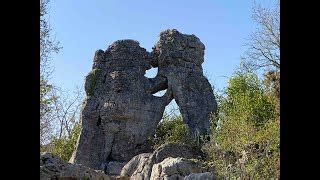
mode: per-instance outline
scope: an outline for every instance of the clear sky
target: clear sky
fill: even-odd
[[[52,82],[63,89],[68,91],[73,89],[76,85],[83,86],[84,78],[91,70],[94,52],[99,49],[106,50],[109,45],[116,40],[123,39],[133,39],[140,42],[140,46],[145,48],[150,52],[152,47],[158,40],[160,31],[170,28],[174,28],[182,33],[189,34],[195,34],[206,45],[205,56],[205,61],[202,66],[205,74],[215,89],[220,89],[226,86],[228,78],[240,64],[240,57],[246,49],[244,45],[251,32],[256,27],[251,18],[251,9],[253,5],[253,0],[165,0],[158,1],[144,0],[80,0],[76,1],[64,0],[51,0],[50,5],[50,15],[49,20],[53,30],[53,35],[61,44],[63,48],[57,55],[53,55],[52,63],[55,69],[52,79]],[[152,77],[156,74],[156,70],[152,70],[145,76]]]

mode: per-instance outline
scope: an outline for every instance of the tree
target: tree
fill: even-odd
[[[40,151],[44,151],[53,153],[54,155],[59,156],[62,160],[67,161],[70,159],[76,145],[78,137],[79,137],[81,128],[80,115],[80,107],[84,96],[84,92],[80,88],[76,88],[76,91],[70,94],[65,93],[59,89],[53,90],[53,97],[59,97],[54,99],[51,107],[51,113],[47,113],[50,115],[49,123],[48,124],[52,125],[52,129],[50,140],[44,145],[40,146]]]
[[[54,39],[51,34],[52,33],[52,29],[50,26],[48,19],[48,6],[50,1],[48,0],[41,0],[40,3],[40,74],[43,78],[47,80],[53,72],[53,68],[51,66],[50,62],[52,53],[58,53],[61,48],[62,48],[59,44],[59,42]]]
[[[208,156],[208,161],[214,165],[218,174],[229,179],[266,179],[279,178],[280,170],[280,8],[280,1],[276,1],[272,8],[263,7],[261,4],[254,4],[252,17],[258,26],[257,30],[251,35],[247,44],[248,49],[244,57],[241,69],[230,78],[228,86],[225,91],[217,95],[218,103],[218,112],[212,117],[213,125],[213,141],[209,142],[203,147]],[[263,81],[260,81],[257,74],[257,70],[261,70],[264,74]]]
[[[165,144],[171,142],[175,142],[179,143],[188,144],[190,145],[192,141],[188,133],[188,127],[182,120],[182,119],[181,115],[166,116],[166,114],[158,125],[153,138],[152,141],[153,146],[155,149],[163,144]]]
[[[80,116],[80,107],[83,101],[84,97],[84,93],[82,89],[76,88],[75,92],[69,93],[65,92],[60,89],[56,88],[55,90],[51,92],[53,98],[52,103],[50,107],[50,113],[46,114],[47,119],[44,118],[42,119],[48,121],[48,123],[43,125],[51,125],[50,139],[46,142],[46,146],[41,147],[41,151],[55,152],[59,151],[63,152],[63,150],[68,151],[63,147],[68,147],[70,151],[70,146],[64,146],[64,144],[69,143],[70,137],[74,136],[73,132],[77,125],[81,129]],[[60,156],[65,156],[60,153],[56,153]]]
[[[48,142],[53,131],[53,127],[52,120],[54,115],[52,114],[53,106],[53,102],[58,98],[52,95],[53,90],[53,86],[47,82],[49,81],[41,77],[40,80],[40,144],[44,144]]]
[[[41,0],[40,3],[40,146],[40,150],[51,152],[66,161],[69,160],[75,147],[77,139],[80,133],[81,125],[79,121],[80,107],[84,94],[81,89],[77,88],[75,92],[71,94],[66,93],[59,88],[50,83],[50,78],[53,72],[53,69],[51,65],[51,57],[52,53],[58,53],[61,48],[58,41],[51,37],[52,30],[48,21],[48,11],[49,0]]]
[[[47,143],[52,133],[53,129],[52,119],[53,103],[57,98],[57,97],[53,95],[55,88],[49,81],[51,75],[53,71],[53,69],[50,64],[51,57],[52,53],[58,53],[61,48],[58,41],[53,40],[51,34],[52,30],[49,24],[47,17],[48,13],[47,8],[48,8],[49,0],[41,0],[40,3],[40,144],[44,144]]]
[[[263,70],[264,76],[264,81],[265,85],[269,90],[269,96],[274,96],[278,98],[274,100],[280,105],[280,0],[274,0],[271,7],[264,7],[260,4],[254,3],[252,17],[254,21],[258,26],[257,30],[251,35],[249,40],[247,44],[248,48],[245,57],[243,57],[244,62],[243,64],[247,69],[252,70]]]
[[[50,143],[45,147],[44,147],[42,151],[45,151],[53,153],[54,155],[59,156],[62,160],[67,161],[71,158],[72,154],[75,149],[76,144],[81,130],[81,126],[80,122],[76,122],[72,128],[70,132],[70,134],[66,134],[60,137],[54,137]]]
[[[58,98],[54,98],[53,101],[53,105],[52,110],[54,114],[53,118],[52,119],[56,125],[56,131],[57,129],[56,137],[58,138],[62,138],[62,136],[70,136],[73,128],[79,122],[80,108],[82,102],[84,98],[84,94],[83,90],[78,87],[77,87],[75,91],[71,94],[69,94],[60,90],[55,90],[53,96],[56,97],[60,97]]]
[[[257,30],[251,35],[248,44],[247,42],[248,50],[244,59],[246,62],[246,66],[251,69],[261,69],[270,68],[277,71],[280,70],[280,0],[278,0],[272,8],[267,8],[262,6],[256,3],[254,4],[252,17],[254,21],[258,26]]]
[[[216,168],[218,175],[230,178],[270,179],[279,177],[280,142],[280,123],[279,115],[276,110],[278,107],[274,100],[275,96],[269,96],[269,89],[265,87],[264,83],[260,81],[255,73],[242,70],[234,74],[229,80],[227,88],[221,93],[217,95],[218,105],[218,110],[213,118],[214,124],[218,124],[218,127],[213,127],[212,141],[202,147],[208,156],[208,161],[213,164]]]

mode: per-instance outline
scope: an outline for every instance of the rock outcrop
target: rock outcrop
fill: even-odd
[[[69,179],[80,180],[84,179],[101,180],[150,180],[174,179],[197,180],[212,180],[215,178],[211,172],[204,172],[208,170],[202,167],[201,163],[192,161],[188,159],[182,158],[175,158],[169,157],[165,159],[159,163],[155,164],[151,167],[150,177],[146,178],[142,176],[134,176],[130,177],[126,176],[110,176],[106,175],[103,171],[96,170],[77,164],[73,164],[62,161],[61,159],[57,157],[52,155],[51,153],[44,152],[40,154],[40,180],[49,180],[53,179],[62,180]],[[140,166],[138,169],[142,170],[144,166]],[[139,157],[143,157],[142,153]],[[147,162],[141,159],[139,160],[141,161]],[[141,162],[140,165],[144,165]]]
[[[168,157],[161,162],[156,164],[152,166],[152,172],[150,178],[152,180],[179,180],[183,180],[184,178],[192,173],[202,173],[206,171],[206,168],[202,168],[200,163],[195,162],[191,160],[183,158],[176,158]]]
[[[204,61],[204,55],[205,45],[194,35],[189,35],[183,34],[174,29],[169,29],[160,33],[160,39],[153,48],[152,54],[153,58],[153,66],[158,68],[158,77],[166,78],[168,82],[168,89],[172,90],[173,96],[178,105],[184,121],[188,126],[192,135],[196,136],[210,133],[209,114],[217,109],[217,104],[213,93],[213,89],[207,79],[203,74],[203,70],[201,65]]]
[[[201,152],[195,150],[190,147],[191,146],[175,143],[169,143],[161,146],[152,153],[146,153],[140,154],[131,159],[123,168],[120,175],[126,177],[130,177],[134,179],[142,179],[146,180],[150,178],[152,170],[153,165],[161,162],[168,157],[174,157],[172,158],[179,157],[189,159],[200,157],[202,156]]]
[[[108,162],[108,164],[107,164],[105,169],[106,173],[106,174],[114,176],[116,176],[120,175],[122,168],[127,164],[123,162],[111,161],[112,162]]]
[[[104,169],[106,164],[110,161],[126,162],[136,155],[150,150],[147,142],[147,138],[153,135],[157,125],[162,117],[165,106],[173,99],[169,91],[162,97],[153,96],[154,93],[166,87],[166,78],[158,79],[160,78],[149,79],[144,76],[146,70],[151,68],[151,62],[150,55],[145,49],[140,47],[138,41],[128,40],[119,40],[110,45],[106,51],[98,50],[95,55],[93,69],[86,78],[85,87],[87,98],[82,110],[81,118],[82,120],[82,130],[77,144],[77,148],[72,157],[70,162],[84,165],[96,169]]]
[[[121,174],[127,177],[150,178],[153,165],[161,162],[168,157],[194,158],[199,155],[182,146],[168,145],[152,153],[147,139],[153,135],[158,124],[162,117],[165,108],[174,97],[178,105],[184,121],[188,126],[191,134],[195,136],[210,133],[209,114],[216,110],[217,106],[211,85],[203,75],[202,64],[204,60],[204,44],[194,35],[182,34],[173,28],[160,33],[160,40],[156,43],[151,54],[141,47],[138,42],[133,40],[120,40],[113,43],[105,50],[97,50],[94,57],[92,70],[87,76],[85,82],[86,99],[81,110],[82,129],[74,152],[69,162],[76,164],[81,164],[90,168],[103,170],[112,175],[117,175],[122,167]],[[147,70],[153,67],[158,67],[158,75],[154,78],[148,78],[144,76]],[[155,92],[167,89],[166,93],[161,97],[153,96]]]
[[[44,152],[40,154],[40,178],[41,180],[62,179],[84,179],[105,180],[110,180],[114,179],[101,172],[97,171],[81,165],[74,164],[63,162],[60,158],[56,157],[49,153]]]
[[[212,180],[216,179],[212,172],[206,172],[204,173],[192,173],[185,177],[184,180]]]

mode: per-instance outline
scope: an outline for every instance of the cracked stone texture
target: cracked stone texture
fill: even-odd
[[[49,153],[45,152],[44,152],[40,154],[40,178],[41,180],[62,179],[85,179],[106,180],[111,180],[115,178],[113,178],[108,176],[102,172],[97,171],[81,165],[73,164],[68,163],[63,161],[59,158]]]
[[[192,173],[202,173],[206,171],[206,169],[201,167],[201,164],[188,159],[182,158],[178,158],[168,157],[161,162],[153,165],[152,170],[151,177],[150,175],[150,180],[182,180],[187,176]]]
[[[154,134],[157,125],[161,119],[166,105],[174,98],[178,105],[184,121],[189,127],[191,135],[205,134],[210,132],[209,114],[216,110],[217,106],[211,85],[203,74],[201,65],[204,60],[204,44],[194,35],[182,34],[173,28],[160,33],[160,39],[154,47],[151,54],[139,46],[139,42],[132,40],[119,40],[110,45],[105,51],[97,50],[94,57],[92,71],[86,76],[85,83],[86,99],[81,110],[82,129],[74,152],[69,162],[84,165],[94,169],[105,169],[109,162],[125,163],[138,154],[151,152],[150,145],[147,139]],[[148,78],[144,76],[145,72],[152,67],[158,67],[158,75],[154,78]],[[157,97],[152,94],[167,89],[166,93],[161,97]]]
[[[82,130],[77,143],[77,147],[72,156],[69,162],[73,163],[82,164],[94,169],[104,169],[106,164],[110,161],[126,162],[136,155],[145,152],[150,152],[150,147],[147,138],[153,135],[157,125],[161,119],[166,105],[172,100],[172,95],[169,89],[164,96],[160,97],[153,96],[154,93],[167,88],[167,81],[165,77],[148,78],[144,76],[147,69],[151,69],[151,55],[145,49],[140,47],[138,42],[133,40],[118,40],[109,46],[106,51],[101,50],[97,50],[94,57],[94,63],[91,71],[86,78],[85,83],[85,89],[87,97],[81,111]]]
[[[203,74],[203,70],[201,65],[204,61],[204,55],[205,45],[194,35],[183,34],[174,29],[168,29],[160,33],[160,39],[153,48],[152,54],[153,58],[152,63],[153,67],[158,67],[158,77],[166,78],[168,82],[168,89],[172,90],[173,96],[178,106],[183,118],[183,121],[188,125],[191,135],[196,136],[203,134],[210,134],[209,114],[217,110],[217,103],[214,96],[212,87],[207,79]]]
[[[216,179],[213,173],[211,172],[207,172],[203,173],[192,173],[185,177],[184,180],[212,180]]]
[[[140,154],[132,158],[122,169],[120,176],[127,177],[129,177],[133,179],[145,180],[149,180],[151,175],[153,165],[161,162],[168,157],[180,157],[190,159],[200,157],[202,156],[202,153],[196,150],[191,148],[190,146],[178,143],[168,143],[161,146],[152,153],[146,153]]]

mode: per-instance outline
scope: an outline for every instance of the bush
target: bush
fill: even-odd
[[[225,178],[251,178],[264,179],[279,178],[280,164],[280,122],[278,110],[279,109],[278,96],[271,93],[269,89],[264,87],[264,85],[254,73],[246,72],[237,73],[230,79],[227,89],[217,96],[218,104],[218,110],[212,119],[214,127],[212,133],[213,140],[204,145],[203,149],[207,155],[207,163],[215,167],[217,176]]]
[[[60,138],[53,138],[53,139],[50,144],[41,148],[41,151],[45,151],[50,152],[54,155],[59,156],[62,160],[67,161],[69,161],[76,146],[77,140],[80,134],[81,126],[81,124],[80,123],[76,123],[69,136],[63,136]]]
[[[172,142],[185,144],[190,146],[193,148],[201,150],[201,145],[203,141],[203,137],[199,137],[199,139],[195,139],[190,136],[188,127],[183,121],[181,115],[175,115],[171,117],[167,117],[162,120],[157,127],[154,137],[151,139],[153,146],[154,150],[155,149],[164,144]]]
[[[171,117],[168,117],[162,120],[158,125],[154,136],[152,140],[153,146],[155,149],[163,144],[171,142],[187,143],[188,135],[188,127],[183,123],[182,118],[181,116],[175,116]]]

